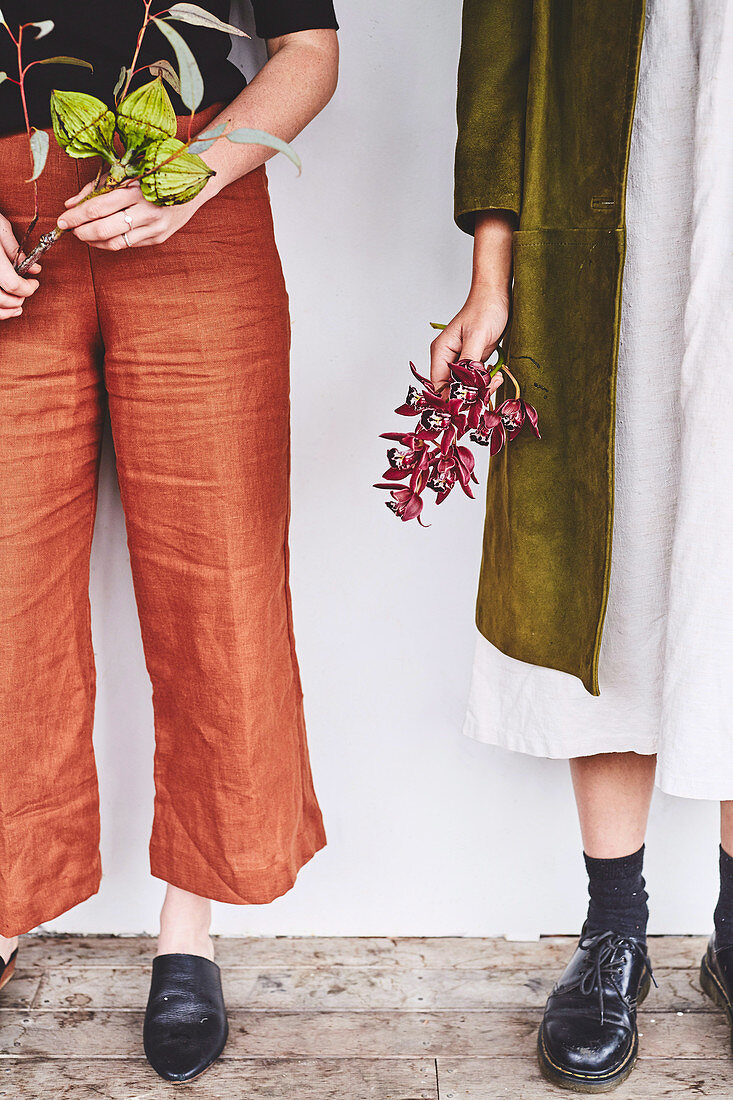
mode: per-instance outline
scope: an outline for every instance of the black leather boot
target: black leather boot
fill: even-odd
[[[227,1041],[228,1027],[219,968],[214,962],[201,956],[173,953],[157,956],[153,961],[151,986],[146,1010],[143,1034],[145,1054],[151,1066],[164,1079],[174,1082],[190,1081],[204,1072],[221,1054]]]
[[[538,1038],[538,1056],[540,1068],[546,1079],[559,1086],[581,1093],[610,1092],[630,1075],[638,1055],[637,1006],[647,995],[653,978],[644,940],[609,931],[595,935],[581,935],[578,947],[567,968],[548,999]]]
[[[702,989],[711,999],[725,1011],[729,1025],[733,1030],[733,947],[718,949],[714,933],[709,942],[706,954],[702,960],[700,975]]]

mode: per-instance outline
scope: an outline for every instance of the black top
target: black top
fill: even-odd
[[[17,38],[18,24],[47,19],[54,20],[54,30],[36,42],[33,28],[24,32],[23,62],[60,55],[70,55],[92,63],[94,70],[58,65],[36,66],[27,74],[26,89],[31,125],[41,128],[50,127],[49,98],[53,88],[89,92],[110,104],[121,67],[131,62],[144,11],[142,0],[0,0],[3,17]],[[202,108],[220,101],[230,102],[247,83],[238,69],[227,58],[232,42],[226,33],[177,21],[173,25],[191,46],[203,75],[205,90]],[[270,38],[307,29],[337,28],[332,0],[252,0],[259,37]],[[25,129],[18,86],[7,81],[0,83],[0,134]],[[146,30],[138,66],[145,66],[164,58],[174,63],[176,58],[166,39],[154,25]],[[17,50],[4,26],[0,25],[0,69],[17,78]],[[197,0],[197,4],[228,23],[230,0]],[[177,113],[188,113],[180,100],[167,85]],[[135,77],[132,88],[152,78],[146,70]],[[163,10],[166,0],[152,9]]]

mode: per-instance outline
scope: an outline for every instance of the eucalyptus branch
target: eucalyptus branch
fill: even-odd
[[[121,102],[126,96],[129,90],[130,84],[134,76],[137,71],[136,67],[145,34],[151,20],[150,11],[152,4],[152,0],[143,0],[145,8],[145,13],[142,25],[138,33],[135,51],[131,63],[127,70],[127,76],[123,86],[116,96],[116,101]]]
[[[69,231],[57,226],[52,230],[41,236],[38,243],[24,261],[16,267],[16,272],[22,276],[27,275],[31,269],[49,249]],[[130,179],[108,186],[104,185],[99,186],[95,183],[95,188],[75,205],[81,205],[91,199],[129,185],[134,181]]]
[[[38,187],[32,145],[32,130],[29,115],[25,85],[25,78],[30,65],[23,67],[22,52],[23,32],[29,24],[24,24],[19,27],[17,39],[13,34],[8,25],[3,23],[8,34],[16,47],[18,74],[17,80],[9,76],[7,78],[10,82],[16,84],[19,88],[26,131],[29,143],[29,155],[34,194],[34,211],[30,222],[24,234],[18,250],[18,255],[22,252],[38,220],[39,214]]]
[[[214,171],[198,156],[222,137],[234,143],[263,144],[286,154],[300,170],[300,160],[287,143],[263,131],[241,128],[232,130],[228,121],[192,138],[193,119],[204,97],[204,81],[190,46],[171,23],[182,22],[240,36],[242,31],[188,0],[182,0],[152,15],[153,0],[142,0],[144,13],[131,64],[122,68],[114,96],[114,108],[88,93],[54,90],[50,104],[54,137],[63,150],[74,159],[103,158],[92,187],[78,204],[138,181],[145,199],[159,206],[184,204],[199,194]],[[15,45],[18,58],[18,80],[0,74],[0,80],[9,79],[19,87],[29,141],[35,199],[33,219],[25,235],[19,255],[38,219],[38,178],[45,166],[49,145],[48,132],[31,126],[25,91],[25,76],[35,65],[53,63],[92,67],[89,63],[73,57],[49,57],[23,65],[22,54],[23,32],[36,27],[38,39],[54,30],[52,20],[22,24],[16,37],[0,17]],[[175,53],[177,70],[166,59],[147,66],[154,79],[131,92],[130,87],[138,66],[144,35],[153,22]],[[56,227],[42,235],[37,245],[15,269],[26,276],[35,263],[69,230]],[[189,112],[186,141],[177,139],[178,120],[163,80],[172,86]]]

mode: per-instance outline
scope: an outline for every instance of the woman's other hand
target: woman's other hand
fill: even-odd
[[[15,271],[14,264],[19,254],[19,245],[9,221],[0,214],[0,320],[7,320],[21,315],[25,301],[37,290],[40,284],[37,279],[22,277]],[[42,268],[36,263],[31,269],[32,274],[39,274]],[[20,259],[26,258],[21,254]]]
[[[466,303],[431,345],[431,380],[438,387],[450,380],[450,364],[462,359],[485,362],[495,350],[508,323],[511,295],[512,239],[515,216],[509,211],[489,211],[476,217],[472,284]],[[497,375],[492,385],[492,393],[503,383],[502,375]]]

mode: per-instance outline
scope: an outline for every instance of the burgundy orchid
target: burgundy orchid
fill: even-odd
[[[388,490],[391,498],[386,504],[403,522],[415,518],[422,525],[423,494],[426,488],[436,493],[436,504],[443,503],[457,483],[473,499],[471,482],[477,483],[474,454],[466,447],[459,445],[459,440],[469,431],[471,442],[489,447],[491,456],[496,454],[520,432],[525,422],[540,439],[537,411],[521,397],[518,383],[506,366],[503,350],[499,349],[499,361],[488,369],[482,362],[463,360],[451,365],[451,381],[438,388],[428,379],[420,375],[411,362],[410,369],[422,388],[410,386],[405,403],[395,411],[401,415],[420,417],[414,431],[406,433],[384,433],[382,437],[398,444],[387,450],[389,466],[377,488]],[[515,396],[493,409],[491,389],[500,370],[514,382]]]
[[[421,495],[411,488],[403,487],[395,489],[390,485],[377,485],[378,488],[389,488],[392,500],[386,502],[388,508],[404,521],[419,517],[423,507],[423,501]]]
[[[491,455],[498,453],[504,445],[507,439],[506,427],[500,415],[492,409],[488,409],[483,413],[477,426],[470,436],[471,440],[480,446],[489,446]]]
[[[405,415],[413,415],[427,407],[419,390],[413,386],[409,386],[408,393],[404,404],[400,406],[395,410],[398,414]]]
[[[510,440],[518,434],[526,420],[537,438],[541,438],[538,428],[538,416],[536,410],[519,396],[518,398],[505,400],[496,411],[501,418]]]

